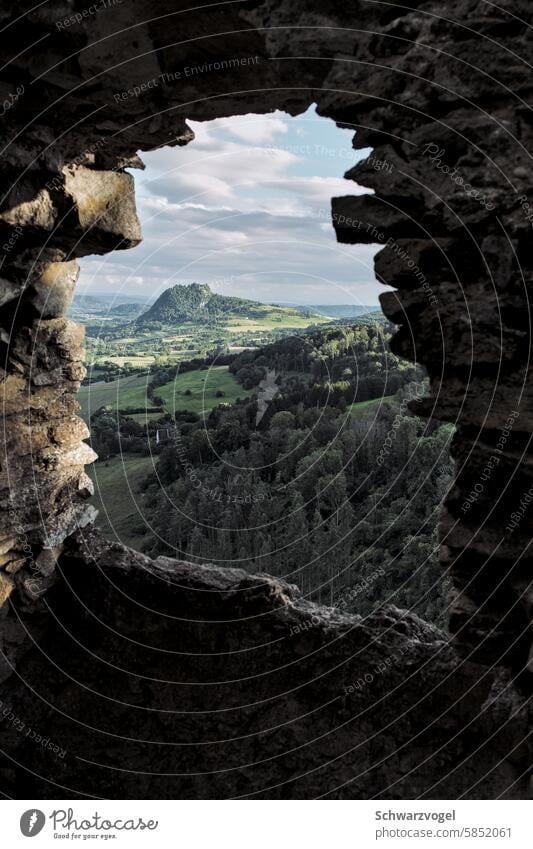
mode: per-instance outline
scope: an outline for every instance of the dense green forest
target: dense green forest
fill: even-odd
[[[274,370],[283,384],[283,392],[275,407],[291,405],[298,399],[306,406],[344,407],[342,398],[346,404],[381,397],[396,392],[402,385],[422,375],[412,364],[400,360],[391,354],[386,343],[391,331],[389,326],[382,322],[360,320],[355,324],[343,323],[274,342],[258,350],[246,352],[231,362],[230,368],[244,388],[249,389],[259,384],[269,370]]]
[[[249,398],[217,405],[203,417],[183,408],[157,422],[147,422],[143,427],[124,416],[114,419],[103,410],[93,417],[93,433],[100,441],[105,427],[122,451],[154,452],[158,462],[143,484],[143,518],[135,532],[144,539],[142,547],[152,555],[165,554],[283,576],[314,600],[364,614],[386,601],[410,608],[434,622],[444,622],[447,588],[436,559],[436,527],[438,508],[451,478],[450,427],[422,421],[409,412],[407,401],[424,393],[424,374],[417,368],[394,357],[385,345],[391,329],[382,322],[357,321],[278,341],[259,350],[246,352],[228,360],[230,369]],[[153,394],[169,377],[168,369],[154,376]]]

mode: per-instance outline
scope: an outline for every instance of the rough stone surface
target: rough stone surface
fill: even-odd
[[[57,318],[62,316],[68,311],[73,299],[75,287],[79,274],[79,268],[76,261],[59,263],[51,263],[44,268],[39,276],[33,279],[32,286],[34,291],[28,300],[36,310],[41,318]]]
[[[531,513],[533,402],[530,360],[532,144],[529,6],[524,0],[452,0],[447,6],[426,0],[403,6],[366,1],[272,0],[194,7],[176,0],[163,0],[150,21],[142,0],[133,0],[64,25],[79,5],[5,1],[0,12],[3,109],[0,135],[1,391],[6,423],[0,473],[1,587],[7,601],[0,609],[4,703],[16,702],[26,724],[44,729],[68,754],[54,760],[4,723],[4,792],[24,798],[86,792],[106,796],[360,796],[521,797],[530,792],[527,736],[531,727],[527,699],[532,654]],[[455,423],[456,478],[441,518],[441,559],[456,588],[451,617],[454,649],[431,627],[393,609],[362,622],[308,607],[280,582],[162,560],[153,563],[127,550],[68,538],[95,517],[83,465],[93,460],[74,397],[84,374],[81,331],[64,318],[79,256],[135,246],[140,238],[131,177],[124,169],[142,167],[136,151],[193,141],[186,121],[281,109],[296,115],[316,101],[319,113],[355,130],[354,147],[373,152],[348,173],[346,196],[332,200],[332,220],[340,242],[377,244],[377,278],[397,290],[382,297],[384,311],[398,326],[392,349],[427,366],[432,396],[412,403],[418,413]],[[227,60],[225,70],[187,76],[184,69]],[[339,694],[368,673],[376,686]],[[350,196],[350,180],[374,190],[373,196]],[[43,552],[66,545],[58,570]],[[401,655],[388,672],[375,674],[373,665]],[[286,633],[316,616],[321,624]],[[30,695],[25,682],[38,683],[42,692]]]
[[[36,746],[14,729],[7,730],[11,756],[20,764],[16,772],[5,762],[6,792],[15,796],[28,791],[32,798],[83,797],[98,790],[107,797],[190,798],[453,798],[464,794],[465,798],[526,797],[531,751],[524,738],[530,723],[528,703],[510,687],[509,677],[458,659],[445,634],[406,611],[390,606],[365,619],[307,603],[296,588],[266,576],[252,576],[240,570],[190,564],[161,557],[154,560],[83,531],[71,540],[59,563],[61,579],[45,596],[52,614],[43,633],[42,620],[20,602],[15,609],[25,629],[39,628],[39,648],[30,648],[18,664],[18,674],[3,685],[3,702],[66,752],[62,756]]]

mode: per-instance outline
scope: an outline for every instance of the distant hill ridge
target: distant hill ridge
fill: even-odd
[[[355,318],[382,311],[379,305],[360,305],[346,304],[334,305],[314,305],[308,308],[315,312],[325,316],[341,318]]]
[[[294,306],[295,309],[315,315],[320,315],[335,318],[355,318],[377,312],[382,311],[379,305],[332,304],[322,304],[314,305],[304,305]],[[285,302],[279,302],[284,306],[290,306]]]
[[[136,317],[144,311],[144,305],[137,303],[120,303],[109,309],[109,313],[115,315],[133,318]]]
[[[263,314],[268,305],[255,301],[232,296],[226,296],[214,293],[207,284],[192,283],[187,285],[178,284],[164,291],[150,308],[136,319],[136,324],[146,324],[152,322],[161,322],[165,324],[172,324],[193,321],[221,318],[232,314],[253,317]],[[288,307],[279,307],[272,305],[271,310],[289,311]],[[292,313],[301,311],[293,308]]]

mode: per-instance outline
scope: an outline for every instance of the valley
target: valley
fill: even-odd
[[[104,406],[109,409],[131,417],[136,421],[152,421],[180,410],[187,410],[199,414],[208,413],[215,405],[223,403],[232,403],[240,397],[245,398],[247,394],[229,371],[228,365],[212,365],[192,372],[178,373],[172,380],[157,386],[157,396],[149,397],[152,377],[149,371],[135,372],[120,376],[112,380],[100,380],[89,383],[81,388],[78,394],[82,416],[89,424],[93,413]]]
[[[192,284],[184,286],[177,285],[164,291],[154,303],[122,302],[120,294],[110,297],[80,296],[75,299],[70,311],[70,316],[86,327],[86,358],[90,380],[98,380],[124,369],[137,369],[148,368],[152,365],[189,359],[196,356],[205,356],[214,351],[237,353],[248,348],[258,347],[272,340],[294,332],[329,323],[336,319],[309,308],[260,303],[255,301],[214,294],[206,284]]]
[[[231,299],[213,304],[209,321],[196,316],[197,298],[209,296],[203,289],[174,293],[133,321],[119,322],[109,335],[114,346],[131,345],[130,360],[117,357],[93,363],[79,395],[83,415],[91,427],[91,442],[99,456],[90,473],[95,485],[98,523],[106,535],[153,555],[162,554],[193,561],[239,565],[252,572],[268,572],[294,581],[309,598],[359,612],[371,610],[377,598],[396,597],[434,622],[444,622],[447,585],[442,583],[436,558],[436,524],[439,505],[451,477],[449,450],[452,428],[419,420],[406,405],[424,385],[424,372],[391,354],[387,344],[393,328],[379,314],[315,323],[316,316],[282,310],[283,322],[299,321],[304,327],[277,326],[278,308]],[[187,347],[156,356],[147,364],[147,337],[177,341],[187,325]],[[241,335],[245,321],[257,323],[258,330]],[[377,460],[388,438],[392,447],[378,464]],[[179,333],[172,322],[186,320]],[[426,563],[420,575],[414,564]],[[351,591],[366,581],[365,590]]]

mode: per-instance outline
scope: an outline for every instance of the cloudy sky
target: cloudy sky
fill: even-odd
[[[376,304],[380,287],[373,278],[372,259],[376,249],[371,246],[345,246],[337,244],[330,220],[331,196],[366,192],[341,176],[366,153],[351,149],[352,131],[339,130],[332,121],[319,118],[312,109],[296,119],[279,112],[264,116],[250,115],[202,123],[190,122],[197,138],[185,148],[168,148],[142,155],[147,170],[135,173],[138,208],[145,240],[137,249],[83,259],[78,294],[115,293],[151,299],[175,283],[207,282],[215,292],[263,301],[302,304]]]

